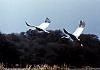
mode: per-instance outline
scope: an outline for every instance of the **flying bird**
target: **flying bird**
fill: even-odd
[[[29,25],[28,22],[25,21],[25,22],[27,26],[36,28],[38,31],[43,31],[47,33],[48,33],[50,32],[45,29],[49,26],[49,24],[52,22],[48,19],[50,18],[46,18],[44,22],[45,23],[40,24],[39,26]]]
[[[83,31],[85,27],[85,22],[81,20],[79,26],[78,27],[73,34],[78,40],[79,35],[80,36]]]
[[[68,36],[69,34],[69,37],[64,37],[66,38],[69,38],[70,37],[73,41],[75,41],[79,42],[79,40],[80,42],[79,37],[83,31],[85,27],[85,22],[81,20],[79,26],[78,27],[73,34],[72,34],[68,32],[63,28],[64,34],[65,32]],[[81,43],[81,45],[82,45],[82,44]]]

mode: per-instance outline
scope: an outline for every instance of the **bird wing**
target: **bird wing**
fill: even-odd
[[[63,27],[63,31],[67,34],[69,35],[72,40],[78,40],[75,35],[72,34],[67,32]],[[68,38],[68,37],[67,36],[67,38]]]
[[[30,27],[40,28],[40,29],[44,30],[48,27],[51,22],[49,19],[50,18],[46,18],[44,23],[43,23],[38,26],[33,26],[28,24],[27,21],[25,21],[26,25]]]
[[[45,24],[47,21],[47,23],[51,23],[50,19],[48,18],[46,18],[45,20]]]
[[[63,28],[63,30],[66,35],[62,36],[61,38],[70,38],[70,36],[69,36],[67,31]]]
[[[64,33],[69,34],[64,28],[63,29]]]
[[[51,22],[49,19],[50,18],[46,18],[44,23],[40,24],[38,27],[44,30],[48,27]]]
[[[26,25],[30,27],[37,27],[35,26],[29,25],[27,21],[25,21]]]
[[[85,27],[85,22],[84,21],[80,21],[80,23],[78,27],[73,34],[75,36],[76,36],[77,39],[83,31]]]
[[[38,26],[41,30],[42,29],[45,30],[49,25],[49,23],[43,23]]]

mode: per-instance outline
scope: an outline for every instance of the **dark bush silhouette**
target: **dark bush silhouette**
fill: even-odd
[[[63,32],[59,30],[54,30],[56,31],[49,30],[50,32],[49,34],[44,32],[41,32],[41,33],[35,30],[31,30],[31,29],[26,32],[22,32],[18,34],[17,33],[7,34],[0,33],[0,62],[11,67],[11,65],[20,64],[24,66],[24,65],[29,64],[33,64],[31,65],[38,64],[48,64],[52,65],[55,64],[60,65],[64,64],[76,66],[87,66],[87,65],[95,67],[100,67],[100,42],[97,36],[93,34],[83,34],[78,38],[80,38],[80,42],[84,45],[82,46],[75,46],[73,41],[69,40],[71,39],[62,38],[60,37],[64,36]]]

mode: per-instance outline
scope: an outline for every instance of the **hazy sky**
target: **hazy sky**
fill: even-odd
[[[69,32],[74,32],[78,25],[80,20],[84,20],[86,23],[86,29],[84,31],[85,34],[95,34],[100,36],[100,5],[100,0],[0,0],[0,31],[4,33],[10,33],[15,32],[13,33],[25,31],[28,29],[25,23],[26,18],[30,23],[34,25],[38,25],[42,23],[45,19],[47,17],[49,17],[52,22],[48,28],[48,30],[53,30],[66,28]]]

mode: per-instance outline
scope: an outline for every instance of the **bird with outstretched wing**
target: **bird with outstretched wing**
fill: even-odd
[[[73,34],[77,39],[78,39],[78,38],[83,31],[85,27],[85,22],[81,20],[79,26],[78,27]]]
[[[25,21],[25,22],[27,26],[36,28],[38,31],[43,31],[47,33],[49,33],[46,29],[49,25],[51,22],[49,19],[50,18],[46,18],[44,23],[40,24],[39,26],[35,26],[29,25],[27,21]]]
[[[79,37],[83,31],[85,27],[85,22],[81,20],[79,25],[78,28],[75,30],[75,32],[72,34],[66,31],[63,27],[63,30],[65,34],[69,35],[69,36],[73,41],[76,41],[79,42],[80,40],[79,40]],[[64,38],[68,38],[68,37],[64,37]],[[63,37],[62,38],[63,38]]]

